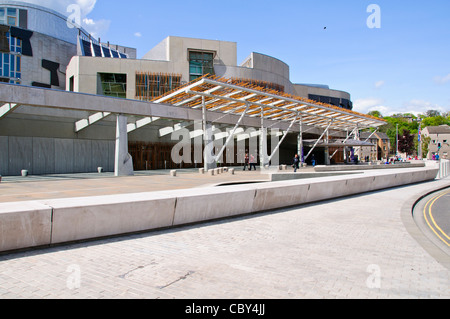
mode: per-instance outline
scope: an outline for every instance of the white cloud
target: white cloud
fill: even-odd
[[[21,0],[24,2],[30,3],[52,9],[64,15],[65,16],[69,16],[73,11],[68,12],[69,6],[74,5],[78,5],[80,10],[81,16],[79,21],[82,21],[82,27],[84,28],[95,38],[105,35],[109,28],[111,22],[108,20],[93,20],[87,16],[94,10],[97,0]]]
[[[142,34],[139,32],[137,32],[133,35],[136,37],[142,37]]]
[[[382,80],[375,83],[375,88],[378,89],[382,87],[383,85],[384,87],[385,81]]]
[[[438,76],[434,77],[434,82],[438,84],[447,84],[445,83],[450,82],[450,74],[447,75],[442,77],[443,76]]]
[[[442,113],[447,112],[446,108],[436,104],[434,104],[428,101],[414,99],[403,103],[404,110],[406,111],[402,111],[402,113],[412,113],[416,115],[422,114],[429,110],[437,110],[441,112]]]
[[[383,106],[384,100],[376,98],[367,98],[365,99],[358,99],[353,103],[354,105],[353,110],[357,112],[363,113],[365,114],[371,111],[377,110],[381,112],[380,108],[386,108]]]
[[[94,20],[86,18],[84,20],[83,18],[83,23],[86,25],[95,25],[95,24]]]
[[[110,27],[111,21],[107,20],[97,20],[95,21],[91,19],[85,18],[83,21],[82,26],[95,38],[99,38],[106,34]]]

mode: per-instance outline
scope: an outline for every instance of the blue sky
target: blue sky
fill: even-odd
[[[415,1],[355,0],[327,1],[286,0],[272,1],[265,0],[225,1],[180,1],[176,0],[158,1],[130,0],[126,2],[117,0],[28,0],[50,6],[59,11],[70,3],[78,3],[83,9],[84,26],[105,41],[137,48],[139,58],[169,35],[237,42],[239,64],[252,52],[258,52],[278,58],[289,65],[291,81],[295,83],[327,84],[331,88],[350,92],[356,111],[365,113],[372,110],[380,110],[383,115],[408,112],[419,113],[432,109],[450,111],[450,10],[450,0]],[[381,11],[381,28],[368,28],[367,20],[372,13],[366,11],[370,4],[378,5]]]

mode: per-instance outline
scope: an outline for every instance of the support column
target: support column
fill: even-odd
[[[128,142],[127,121],[127,117],[121,114],[117,115],[116,136],[115,159],[115,176],[130,176],[134,175],[133,164],[132,158],[128,151]]]
[[[204,158],[203,156],[204,164],[204,168],[205,172],[206,172],[217,167],[214,154],[213,155],[214,150],[214,146],[212,130],[212,125],[207,122],[207,118],[205,101],[205,97],[202,97],[202,105],[203,125],[204,147]]]
[[[298,141],[297,146],[297,152],[299,155],[301,163],[304,163],[304,159],[303,140],[303,134],[302,136],[303,130],[303,123],[302,116],[301,116],[299,124],[300,124],[300,127],[298,136],[297,141]]]
[[[267,128],[264,127],[264,112],[262,108],[261,109],[261,124],[260,145],[260,165],[261,169],[264,169],[266,165],[269,165],[269,160],[267,152]]]
[[[329,131],[327,130],[325,137],[325,145],[326,143],[325,150],[325,165],[330,165],[331,163],[330,159],[329,146],[327,145],[329,142]]]

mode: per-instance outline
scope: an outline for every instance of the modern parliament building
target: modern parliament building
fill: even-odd
[[[138,60],[136,48],[107,43],[94,39],[84,30],[69,23],[67,17],[47,8],[18,1],[0,0],[0,81],[4,83],[106,96],[121,99],[150,101],[207,74],[236,83],[243,82],[315,101],[333,105],[348,110],[352,110],[350,93],[331,89],[327,86],[291,83],[289,66],[275,57],[253,52],[239,64],[237,60],[237,44],[233,42],[187,38],[169,36]],[[47,174],[95,172],[100,165],[106,171],[114,171],[115,118],[101,113],[96,120],[92,120],[93,115],[86,112],[39,108],[20,105],[6,115],[0,115],[0,175],[19,175],[22,169],[27,169],[32,174]],[[128,140],[135,170],[159,169],[176,167],[170,157],[170,151],[177,142],[171,140],[169,132],[180,126],[189,128],[193,123],[163,119],[158,119],[147,125],[129,130]],[[281,161],[289,162],[297,149],[297,136],[287,137],[280,149]],[[303,134],[305,139],[319,137],[320,131],[311,130]],[[314,153],[319,162],[324,161],[323,150],[317,149]],[[342,150],[335,158],[336,163],[343,160]],[[237,160],[226,165],[240,165]],[[137,121],[130,116],[130,123]]]

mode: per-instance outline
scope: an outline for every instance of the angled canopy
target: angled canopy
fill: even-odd
[[[190,108],[200,108],[204,105],[208,111],[222,112],[226,114],[241,114],[247,110],[246,115],[250,117],[263,117],[267,119],[283,121],[292,121],[297,118],[302,120],[303,124],[317,127],[345,131],[357,127],[361,129],[383,126],[387,123],[380,119],[331,105],[263,88],[243,82],[236,84],[230,84],[229,80],[210,76],[205,76],[153,100],[154,103],[161,103]]]
[[[317,144],[318,147],[350,147],[370,147],[375,146],[377,145],[369,142],[368,142],[351,139],[347,140],[339,139],[332,139],[327,142],[325,141],[319,141]],[[309,146],[310,146],[314,145],[317,141],[318,140],[303,140],[304,145]]]

